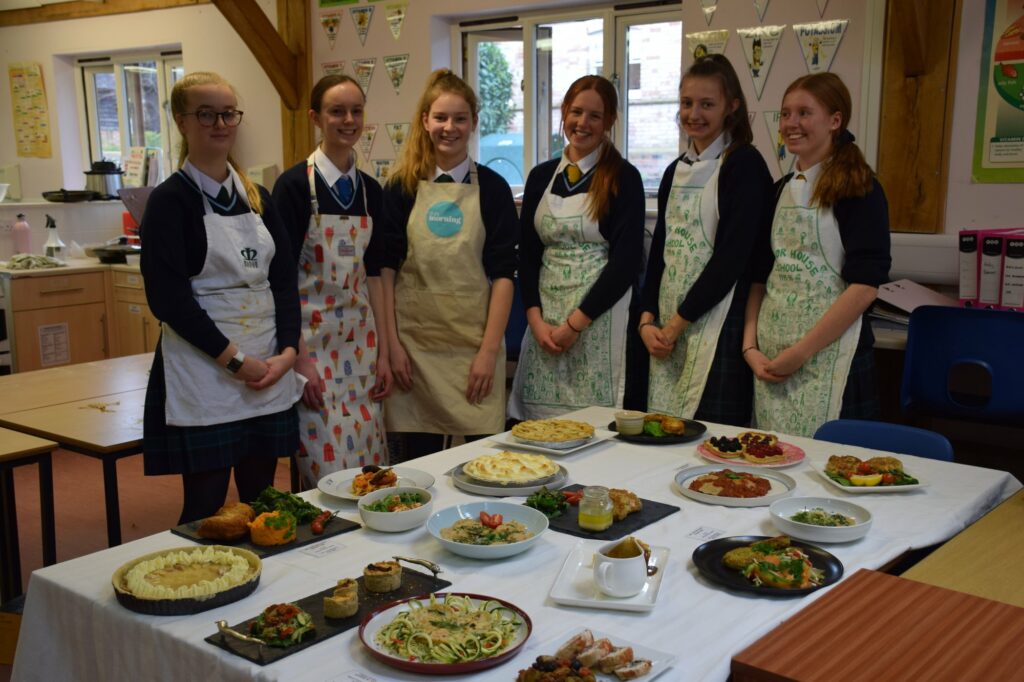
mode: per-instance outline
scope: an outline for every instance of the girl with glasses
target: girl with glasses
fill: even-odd
[[[251,183],[230,156],[238,131],[237,97],[231,85],[215,73],[191,72],[175,84],[171,96],[171,112],[183,138],[178,171],[152,191],[143,217],[141,231],[146,246],[141,263],[148,303],[163,327],[149,379],[144,414],[143,458],[147,475],[181,474],[185,500],[179,524],[212,515],[225,501],[232,469],[241,501],[249,502],[273,482],[278,458],[292,455],[297,447],[298,424],[294,404],[302,394],[302,380],[292,370],[299,342],[299,310],[295,269],[286,232],[269,203],[268,191]]]

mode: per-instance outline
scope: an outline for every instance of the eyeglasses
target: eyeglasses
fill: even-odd
[[[230,110],[221,112],[217,112],[208,109],[198,110],[199,111],[181,113],[183,116],[194,115],[201,126],[213,127],[216,123],[219,117],[226,127],[234,127],[239,125],[243,116],[244,111],[234,110]]]

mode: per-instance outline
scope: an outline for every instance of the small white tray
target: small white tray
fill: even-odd
[[[652,546],[649,565],[657,567],[655,575],[649,576],[643,590],[637,595],[627,598],[616,598],[608,596],[599,591],[593,579],[593,555],[605,541],[580,540],[569,553],[550,591],[552,600],[560,604],[590,608],[645,612],[654,608],[667,565],[669,548],[660,546]],[[618,646],[622,646],[615,638],[611,638]]]
[[[317,486],[320,491],[331,496],[349,500],[358,501],[361,496],[354,494],[351,489],[353,478],[362,472],[362,468],[352,468],[332,473],[320,479]],[[397,486],[412,486],[426,489],[434,485],[435,479],[432,474],[418,469],[398,466],[393,468],[398,478]]]

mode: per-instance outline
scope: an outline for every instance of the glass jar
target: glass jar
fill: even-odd
[[[579,503],[578,520],[580,528],[590,531],[602,531],[610,527],[613,521],[613,505],[608,488],[600,486],[592,486],[584,488],[582,497]]]

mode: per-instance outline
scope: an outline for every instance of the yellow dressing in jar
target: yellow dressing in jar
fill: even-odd
[[[579,503],[578,522],[580,528],[590,531],[602,531],[610,527],[613,521],[613,506],[607,487],[597,486],[584,487],[582,498]]]

